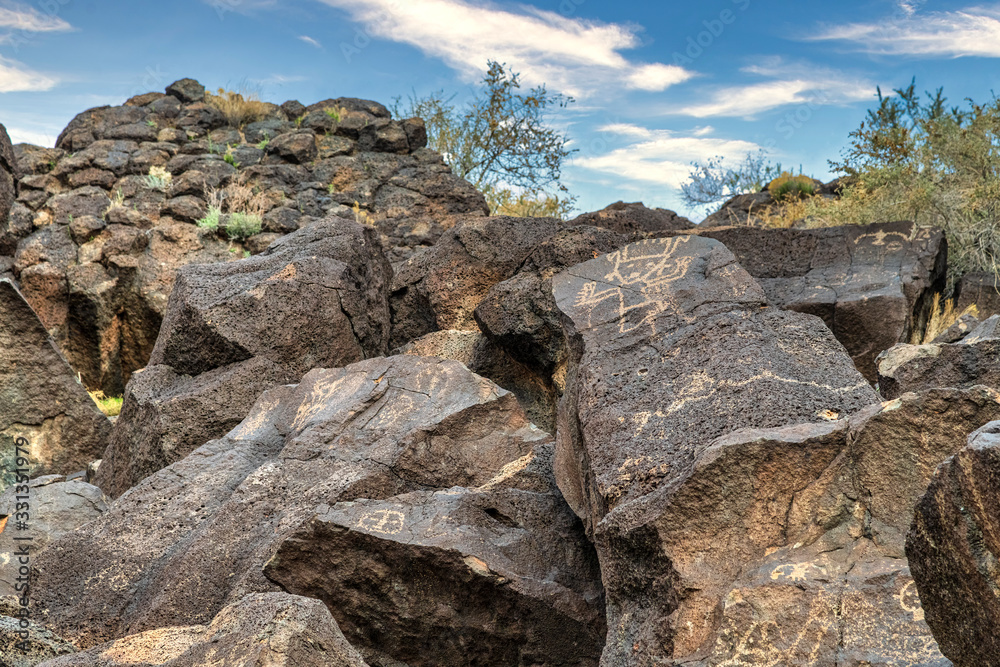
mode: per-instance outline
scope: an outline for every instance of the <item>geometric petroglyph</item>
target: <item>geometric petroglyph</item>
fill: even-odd
[[[799,582],[807,580],[807,575],[811,569],[815,569],[818,575],[824,577],[828,574],[826,568],[810,563],[797,563],[795,564],[786,564],[776,567],[771,573],[771,579],[776,580],[780,579]]]
[[[916,589],[915,582],[911,580],[907,584],[903,586],[897,597],[902,609],[912,615],[914,621],[925,621],[924,611]]]
[[[876,232],[862,235],[853,240],[856,246],[864,239],[876,239],[869,244],[873,246],[882,247],[888,253],[896,252],[903,249],[910,240],[909,235],[898,232],[885,232],[883,229]]]
[[[362,530],[387,535],[393,535],[397,534],[403,530],[405,523],[405,515],[401,512],[389,510],[378,510],[365,515],[358,520],[357,527]]]
[[[600,282],[594,281],[587,282],[579,291],[574,306],[587,311],[587,327],[591,326],[591,317],[595,308],[606,301],[617,302],[620,333],[626,333],[648,325],[656,334],[656,322],[660,314],[669,311],[681,316],[673,301],[662,293],[664,287],[686,275],[694,259],[690,257],[673,258],[674,251],[681,245],[691,241],[691,236],[673,238],[655,245],[653,251],[644,251],[644,244],[633,244],[607,255],[605,260],[611,263],[612,267]],[[642,316],[637,322],[626,316],[634,311],[640,311]]]

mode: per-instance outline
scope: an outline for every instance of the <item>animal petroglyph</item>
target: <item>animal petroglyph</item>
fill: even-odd
[[[591,319],[594,309],[605,302],[616,302],[620,333],[626,333],[648,326],[655,334],[657,320],[662,313],[671,312],[679,316],[683,316],[672,299],[663,293],[665,287],[685,276],[694,261],[693,257],[674,258],[673,254],[680,245],[689,241],[690,237],[679,237],[654,246],[655,251],[645,251],[642,244],[634,244],[607,255],[605,260],[611,264],[611,268],[600,282],[592,281],[585,284],[578,293],[574,306],[587,311],[588,326],[592,325]],[[641,313],[641,318],[628,317],[633,312]]]
[[[826,576],[827,573],[826,568],[810,563],[796,563],[794,564],[785,564],[777,567],[772,571],[770,576],[772,580],[805,581],[808,577],[809,572],[814,569],[821,576]]]

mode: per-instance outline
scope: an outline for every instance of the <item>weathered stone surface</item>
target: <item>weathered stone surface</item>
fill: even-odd
[[[29,621],[27,640],[19,633],[23,631],[19,619],[0,615],[0,663],[7,667],[34,667],[40,664],[46,664],[49,659],[74,653],[77,647],[55,635],[43,627]]]
[[[44,662],[45,667],[154,667],[201,667],[207,665],[239,665],[245,667],[368,667],[361,656],[344,638],[330,614],[321,602],[283,593],[250,594],[221,610],[209,624],[167,628],[145,632],[107,643],[76,654]]]
[[[686,218],[666,209],[649,209],[641,203],[627,203],[619,201],[599,211],[583,214],[566,224],[573,226],[591,226],[609,229],[621,234],[630,234],[652,232],[675,231],[695,228],[695,224]]]
[[[714,441],[684,477],[610,513],[596,529],[597,545],[608,595],[609,633],[603,665],[646,665],[645,659],[673,660],[703,667],[725,664],[808,664],[820,666],[923,665],[947,666],[930,633],[903,554],[904,537],[915,507],[937,464],[962,444],[964,434],[1000,412],[1000,395],[983,387],[968,391],[935,390],[868,407],[852,417],[825,424],[803,424],[774,429],[738,431]]]
[[[639,242],[576,266],[553,277],[553,292],[564,319],[571,352],[568,387],[561,406],[557,476],[568,501],[592,528],[613,506],[639,497],[683,474],[712,439],[743,427],[767,428],[797,422],[821,421],[826,414],[846,414],[875,401],[874,392],[851,365],[840,346],[818,318],[767,308],[764,292],[720,242],[694,236]]]
[[[420,356],[431,356],[459,361],[473,372],[489,379],[515,395],[532,423],[549,433],[555,433],[556,427],[557,395],[547,378],[512,357],[503,349],[479,332],[454,330],[431,332],[397,350],[393,353]]]
[[[956,343],[966,336],[980,324],[979,318],[969,312],[962,315],[950,326],[931,341],[933,344],[952,343]]]
[[[880,354],[876,361],[880,393],[886,398],[895,398],[903,393],[937,387],[970,388],[979,384],[1000,389],[1000,334],[996,329],[1000,316],[994,316],[988,319],[955,343],[936,343],[920,345],[899,344]]]
[[[912,527],[906,539],[906,552],[924,607],[927,620],[944,653],[958,667],[994,667],[1000,664],[1000,596],[997,592],[998,577],[1000,492],[1000,422],[991,422],[969,436],[967,445],[937,468],[933,480],[917,507]]]
[[[52,473],[68,473],[85,467],[89,461],[99,457],[110,436],[111,425],[76,379],[75,373],[53,344],[39,318],[9,280],[0,279],[0,446],[5,457],[13,457],[16,438],[25,438],[30,454],[31,474],[35,476]]]
[[[549,437],[529,424],[512,394],[471,373],[457,362],[409,356],[370,359],[338,370],[313,370],[296,386],[280,386],[265,393],[244,421],[224,438],[207,443],[182,460],[150,476],[114,502],[103,517],[53,542],[33,562],[35,611],[54,629],[83,648],[154,628],[207,623],[223,607],[250,593],[276,590],[260,571],[279,544],[312,515],[316,506],[363,498],[378,500],[413,491],[483,486],[510,462],[520,459]]]
[[[876,382],[875,356],[899,342],[908,342],[912,333],[922,331],[928,317],[933,293],[942,291],[945,285],[946,245],[942,231],[918,228],[910,221],[862,226],[858,225],[811,229],[776,229],[732,228],[704,230],[700,234],[723,242],[744,268],[760,282],[772,305],[821,317],[848,351],[856,366],[869,381]]]
[[[322,599],[333,612],[348,639],[356,646],[414,666],[488,664],[529,666],[560,665],[597,665],[604,639],[603,593],[596,558],[580,523],[562,499],[551,472],[553,447],[547,443],[507,467],[484,487],[415,492],[380,501],[365,500],[320,506],[315,517],[288,538],[265,568],[265,574],[288,591]]]
[[[718,211],[706,217],[699,226],[705,229],[714,227],[731,226],[739,226],[743,227],[758,226],[762,223],[756,214],[762,212],[767,208],[775,204],[774,199],[768,191],[763,192],[743,194],[735,196],[723,204]]]
[[[17,196],[17,185],[20,174],[10,139],[4,126],[0,123],[0,231],[8,229],[10,210]]]
[[[1000,313],[1000,287],[994,274],[977,272],[967,274],[961,277],[956,285],[954,294],[955,306],[958,312],[962,312],[971,305],[976,305],[980,318],[986,318]]]
[[[18,573],[17,553],[25,538],[30,538],[31,554],[36,553],[53,541],[101,515],[107,508],[107,500],[99,488],[80,480],[67,481],[62,475],[50,475],[31,479],[26,492],[23,485],[10,486],[0,497],[0,519],[14,517],[8,529],[0,531],[0,595],[15,595]],[[17,494],[28,497],[30,519],[25,530],[16,530]]]
[[[567,351],[559,312],[552,294],[552,277],[563,270],[621,247],[638,239],[639,234],[625,234],[590,226],[574,226],[562,230],[538,244],[521,264],[515,275],[491,288],[474,311],[475,319],[483,333],[517,360],[547,379],[560,370],[564,374]],[[560,381],[552,383],[561,391]]]
[[[271,387],[296,381],[314,367],[337,367],[386,353],[389,328],[387,292],[392,271],[382,254],[376,231],[345,219],[329,218],[284,237],[260,255],[236,262],[188,266],[181,270],[148,368],[129,385],[123,407],[97,479],[98,485],[114,498],[148,475],[180,459],[212,438],[220,437],[240,422],[259,395]]]
[[[511,277],[537,244],[558,232],[560,222],[549,218],[514,218],[498,216],[469,219],[448,232],[432,247],[422,251],[396,267],[390,302],[393,324],[390,346],[397,347],[436,330],[479,330],[472,315],[482,299],[494,285]]]

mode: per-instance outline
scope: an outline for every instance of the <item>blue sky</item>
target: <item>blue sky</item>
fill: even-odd
[[[762,0],[661,1],[535,0],[520,3],[476,0],[170,0],[0,0],[0,118],[15,140],[49,145],[75,114],[93,106],[119,104],[133,94],[162,89],[177,78],[194,77],[209,87],[257,86],[265,100],[312,102],[339,96],[363,97],[389,104],[395,96],[444,90],[466,100],[491,58],[509,64],[528,85],[546,83],[551,91],[573,95],[577,102],[551,120],[572,138],[575,152],[563,175],[581,210],[594,210],[620,199],[667,207],[700,218],[680,201],[678,190],[693,162],[720,155],[735,161],[762,146],[772,159],[826,180],[828,159],[837,157],[875,98],[877,84],[885,91],[906,85],[915,74],[921,90],[943,86],[951,102],[988,99],[997,85],[1000,50],[1000,3],[977,4],[907,0],[781,2]]]

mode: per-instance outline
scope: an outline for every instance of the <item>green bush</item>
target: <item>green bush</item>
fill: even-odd
[[[783,172],[779,177],[773,180],[768,184],[767,189],[776,201],[784,201],[793,200],[815,195],[816,191],[815,183],[810,177],[803,175],[794,175],[790,172]]]
[[[229,213],[225,229],[230,240],[244,240],[261,232],[263,221],[260,215],[249,213],[239,212]]]
[[[197,221],[196,225],[200,228],[212,231],[217,231],[219,227],[221,215],[221,209],[214,206],[210,206],[206,215]]]

